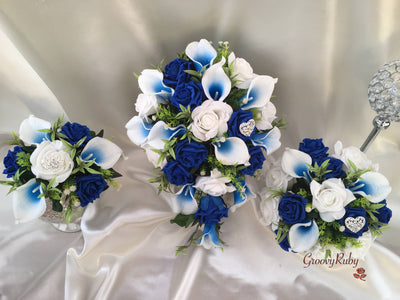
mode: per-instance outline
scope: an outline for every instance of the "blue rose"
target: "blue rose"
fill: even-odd
[[[299,145],[299,150],[306,153],[310,155],[314,162],[320,163],[322,161],[328,156],[327,151],[330,149],[324,145],[322,141],[322,139],[313,139],[305,138]]]
[[[189,81],[191,75],[190,75],[184,71],[187,70],[194,70],[193,63],[189,61],[182,60],[177,58],[172,61],[168,64],[165,67],[163,83],[169,87],[173,88],[175,89],[179,83],[184,83]]]
[[[97,174],[91,174],[75,178],[76,189],[76,193],[80,201],[82,207],[86,207],[89,202],[92,203],[95,199],[99,198],[104,189],[108,185],[104,179],[101,175]]]
[[[254,123],[252,124],[248,121],[254,118],[252,112],[239,109],[239,110],[233,112],[228,122],[228,132],[229,136],[234,137],[238,137],[245,141],[249,139],[254,134],[255,128]],[[242,125],[242,130],[240,130],[241,123],[245,125]]]
[[[201,198],[200,201],[199,207],[194,217],[199,220],[200,223],[209,224],[216,224],[220,222],[221,218],[228,217],[228,209],[225,204],[222,198],[208,195]]]
[[[329,163],[327,169],[327,170],[331,170],[331,172],[325,174],[324,176],[326,179],[335,178],[342,178],[346,174],[344,170],[342,169],[343,163],[341,160],[331,157],[328,157],[329,161]]]
[[[10,149],[5,157],[4,156],[3,162],[5,169],[3,170],[3,174],[6,174],[8,179],[14,176],[20,167],[17,162],[17,153],[22,152],[22,148],[18,146],[15,146],[12,152]]]
[[[208,155],[208,151],[206,146],[200,143],[193,141],[189,142],[187,138],[186,140],[179,141],[176,146],[175,150],[176,160],[186,168],[190,168],[194,167],[197,168],[201,165]]]
[[[375,213],[374,214],[378,219],[379,222],[386,224],[388,224],[392,216],[392,211],[391,209],[387,207],[387,203],[386,200],[382,200],[384,201],[379,202],[379,204],[384,204],[384,206],[376,210],[378,211]],[[382,227],[378,225],[378,229],[380,227]]]
[[[247,167],[241,171],[242,175],[248,175],[253,176],[255,172],[263,167],[263,164],[266,158],[265,157],[262,150],[262,147],[258,146],[253,146],[255,147],[248,147],[249,152],[250,156],[250,161],[249,159],[250,166]]]
[[[288,235],[286,235],[284,239],[279,243],[279,246],[285,251],[289,252],[290,246],[289,240],[288,239]],[[274,230],[275,234],[277,234],[278,230]]]
[[[176,185],[184,185],[195,182],[193,176],[190,172],[190,170],[177,161],[176,160],[172,160],[167,163],[163,169],[163,171],[167,177],[170,183]]]
[[[85,137],[85,140],[82,146],[86,144],[92,137],[90,135],[90,130],[87,126],[79,124],[80,123],[72,123],[68,122],[62,126],[60,133],[64,134],[67,138],[66,137],[66,141],[72,145],[74,145],[80,141],[81,139]]]
[[[186,107],[190,105],[191,110],[192,109],[200,105],[206,97],[202,87],[202,83],[196,83],[192,81],[187,82],[189,83],[179,83],[170,99],[171,104],[178,108],[180,111],[180,105]]]
[[[368,220],[365,209],[363,208],[356,208],[348,206],[346,206],[345,209],[345,214],[342,219],[338,220],[338,221],[341,225],[345,227],[345,230],[343,231],[343,235],[350,237],[357,238],[359,238],[363,233],[364,232],[368,230]],[[359,227],[359,221],[362,217],[365,221],[364,226],[360,228]],[[348,227],[346,225],[345,219],[350,218],[348,222],[349,222]],[[353,231],[358,230],[355,232]]]
[[[308,200],[296,194],[285,194],[280,201],[278,208],[279,216],[282,217],[284,224],[291,224],[302,223],[306,218],[306,214],[305,207]]]

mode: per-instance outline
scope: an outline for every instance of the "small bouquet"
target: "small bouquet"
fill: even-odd
[[[221,247],[223,243],[220,237],[221,218],[228,217],[228,209],[234,210],[245,202],[252,194],[246,183],[245,175],[253,176],[257,170],[262,168],[265,156],[280,148],[280,126],[285,125],[283,119],[275,122],[276,108],[270,101],[274,86],[277,80],[269,76],[256,75],[248,62],[241,58],[236,58],[226,42],[220,43],[217,51],[207,40],[202,40],[188,44],[185,51],[166,65],[164,70],[160,65],[157,69],[144,69],[138,79],[139,86],[142,92],[138,97],[135,106],[138,116],[133,117],[126,126],[129,138],[144,149],[150,162],[159,170],[159,176],[150,181],[159,184],[159,191],[165,191],[174,193],[172,206],[177,215],[171,222],[183,227],[195,226],[203,232],[196,237],[196,230],[185,246],[178,247],[178,253],[189,246],[193,242],[206,248]]]
[[[5,168],[3,172],[10,180],[0,182],[2,184],[11,186],[9,193],[13,192],[13,206],[15,218],[19,222],[26,222],[42,216],[50,204],[53,211],[58,212],[64,212],[65,220],[68,225],[72,214],[77,207],[85,207],[99,197],[101,193],[111,185],[116,186],[115,178],[121,176],[112,168],[122,154],[122,150],[109,140],[102,138],[103,130],[96,134],[86,126],[76,123],[63,123],[63,118],[56,120],[53,125],[47,121],[31,116],[20,124],[19,135],[13,133],[14,140],[9,142],[14,148],[9,151],[3,161]]]
[[[300,143],[299,150],[287,148],[283,154],[280,166],[275,163],[275,177],[267,183],[269,199],[263,199],[261,206],[265,223],[271,223],[278,242],[283,250],[297,252],[310,252],[322,258],[341,251],[345,252],[359,253],[360,258],[365,255],[374,238],[382,233],[392,216],[392,212],[388,207],[385,199],[392,190],[385,176],[377,172],[378,166],[373,164],[364,153],[355,147],[344,148],[339,140],[335,145],[335,153],[330,156],[321,139],[310,139],[306,138]],[[273,213],[267,209],[274,209]]]

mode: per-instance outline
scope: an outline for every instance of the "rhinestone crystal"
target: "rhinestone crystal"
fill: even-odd
[[[400,122],[400,59],[386,64],[374,75],[369,85],[368,92],[368,98],[372,109],[376,111],[378,115],[390,121]]]

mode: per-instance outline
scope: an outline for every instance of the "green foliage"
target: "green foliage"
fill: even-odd
[[[290,227],[289,225],[283,223],[283,221],[280,221],[278,225],[278,230],[276,235],[276,239],[278,243],[281,243],[288,235]]]
[[[182,119],[177,119],[177,115],[179,114],[179,110],[173,106],[171,105],[167,105],[161,104],[158,106],[158,110],[156,114],[156,118],[163,121],[170,127],[175,127],[181,124],[182,124]]]
[[[180,53],[177,53],[177,58],[187,61],[190,61],[189,57],[186,55],[185,51],[184,51]]]
[[[239,89],[235,87],[233,87],[224,102],[230,105],[234,111],[240,109],[242,102],[242,98],[246,95],[248,90],[246,89]],[[254,117],[254,112],[253,115]]]
[[[229,43],[227,42],[219,42],[219,46],[217,52],[217,56],[214,60],[214,64],[215,64],[221,61],[223,56],[226,60],[227,62],[228,58],[228,57],[231,52],[230,50],[229,52]]]
[[[331,172],[331,170],[327,170],[327,168],[329,164],[330,159],[326,159],[320,166],[315,161],[314,166],[312,166],[307,164],[309,167],[309,171],[313,180],[315,180],[322,183],[324,175],[330,172]]]
[[[24,142],[22,141],[14,131],[11,132],[11,133],[13,137],[13,140],[3,142],[6,144],[13,145],[17,145],[23,147],[25,146]]]
[[[273,127],[277,127],[281,129],[285,129],[285,127],[290,123],[285,120],[286,119],[286,115],[284,115],[277,121],[273,121],[272,124]]]
[[[342,250],[349,246],[357,248],[361,246],[361,242],[357,239],[343,235],[340,230],[341,224],[337,221],[330,222],[326,222],[319,218],[315,219],[319,229],[319,240],[318,240],[322,247],[329,246],[327,245],[332,245],[338,249]]]
[[[190,226],[193,226],[197,224],[197,220],[194,218],[194,214],[189,215],[185,215],[180,213],[174,219],[170,220],[170,223],[173,224],[175,223],[176,224],[179,226],[187,228]]]
[[[343,181],[346,186],[351,186],[359,179],[363,177],[361,176],[365,173],[372,170],[369,169],[363,170],[358,169],[354,163],[350,160],[348,160],[348,162],[350,166],[350,170],[346,175],[346,176]]]
[[[157,176],[148,180],[148,182],[153,183],[159,183],[159,186],[157,187],[158,191],[158,195],[159,194],[163,191],[172,193],[171,187],[169,181],[167,177],[164,173],[160,173],[159,176]]]
[[[176,250],[175,256],[182,254],[186,255],[187,253],[183,251],[185,250],[191,246],[192,244],[196,243],[196,241],[200,239],[202,235],[202,233],[199,233],[200,224],[197,224],[196,228],[192,234],[189,238],[186,244],[187,245],[179,246],[177,248],[177,252]],[[196,235],[197,233],[197,237]]]
[[[66,136],[64,134],[60,133],[60,132],[64,118],[64,114],[62,117],[55,120],[51,128],[49,129],[42,129],[37,131],[47,133],[50,135],[51,141],[55,141],[56,139],[60,139],[64,138],[65,140]]]
[[[19,152],[18,154],[17,152],[17,157],[16,161],[19,166],[22,167],[27,168],[25,169],[30,170],[31,166],[30,159],[31,154],[29,153],[23,152]]]
[[[282,187],[281,189],[277,190],[267,189],[270,193],[270,194],[269,198],[273,198],[278,197],[282,198],[286,193],[283,189]]]
[[[240,169],[240,168],[237,164],[233,165],[224,165],[219,161],[217,159],[214,155],[209,155],[206,160],[209,164],[210,170],[217,169],[224,176],[230,179],[232,183],[237,189],[238,191],[242,191],[243,188],[240,182],[244,180],[244,177],[239,173]]]
[[[160,63],[157,65],[151,64],[151,67],[157,70],[162,73],[164,72],[163,66],[164,60],[163,58]]]

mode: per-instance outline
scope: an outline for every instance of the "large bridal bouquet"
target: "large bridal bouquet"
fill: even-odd
[[[164,69],[160,66],[156,69],[145,69],[137,79],[142,93],[138,96],[135,107],[139,115],[134,117],[126,124],[129,138],[144,149],[149,160],[159,172],[159,176],[150,181],[159,183],[159,191],[173,192],[173,208],[177,215],[171,222],[184,227],[194,226],[203,231],[196,237],[197,229],[185,246],[178,247],[178,253],[186,248],[193,242],[206,248],[221,247],[223,243],[220,238],[221,219],[228,216],[228,209],[234,210],[245,202],[252,194],[246,183],[245,176],[253,176],[257,170],[262,168],[266,156],[280,147],[280,126],[284,123],[282,119],[274,123],[276,109],[270,100],[277,79],[268,76],[255,74],[247,61],[236,57],[229,49],[227,42],[220,43],[217,51],[207,40],[202,40],[188,44],[185,51],[166,65]]]
[[[339,140],[334,147],[335,153],[330,155],[321,139],[310,139],[306,138],[300,143],[299,150],[287,148],[283,154],[281,162],[275,163],[274,172],[274,178],[267,179],[267,185],[270,189],[261,203],[261,209],[266,224],[271,223],[279,244],[285,251],[300,252],[310,252],[319,257],[326,257],[339,252],[352,252],[353,256],[364,257],[375,237],[380,235],[392,216],[392,212],[388,207],[385,199],[392,190],[385,176],[378,172],[378,166],[372,163],[365,154],[355,147],[344,148]]]
[[[9,151],[3,161],[5,168],[3,172],[11,180],[1,181],[0,183],[10,186],[10,190],[13,194],[13,210],[17,222],[26,222],[42,216],[51,207],[54,212],[63,212],[67,225],[74,211],[80,207],[85,207],[99,197],[101,193],[111,185],[115,186],[116,182],[112,179],[121,176],[112,168],[122,154],[122,150],[112,142],[102,137],[103,130],[97,134],[84,125],[69,122],[63,123],[63,119],[58,119],[52,124],[45,120],[40,119],[32,115],[21,123],[18,135],[13,132],[14,140],[9,143],[15,147]]]

